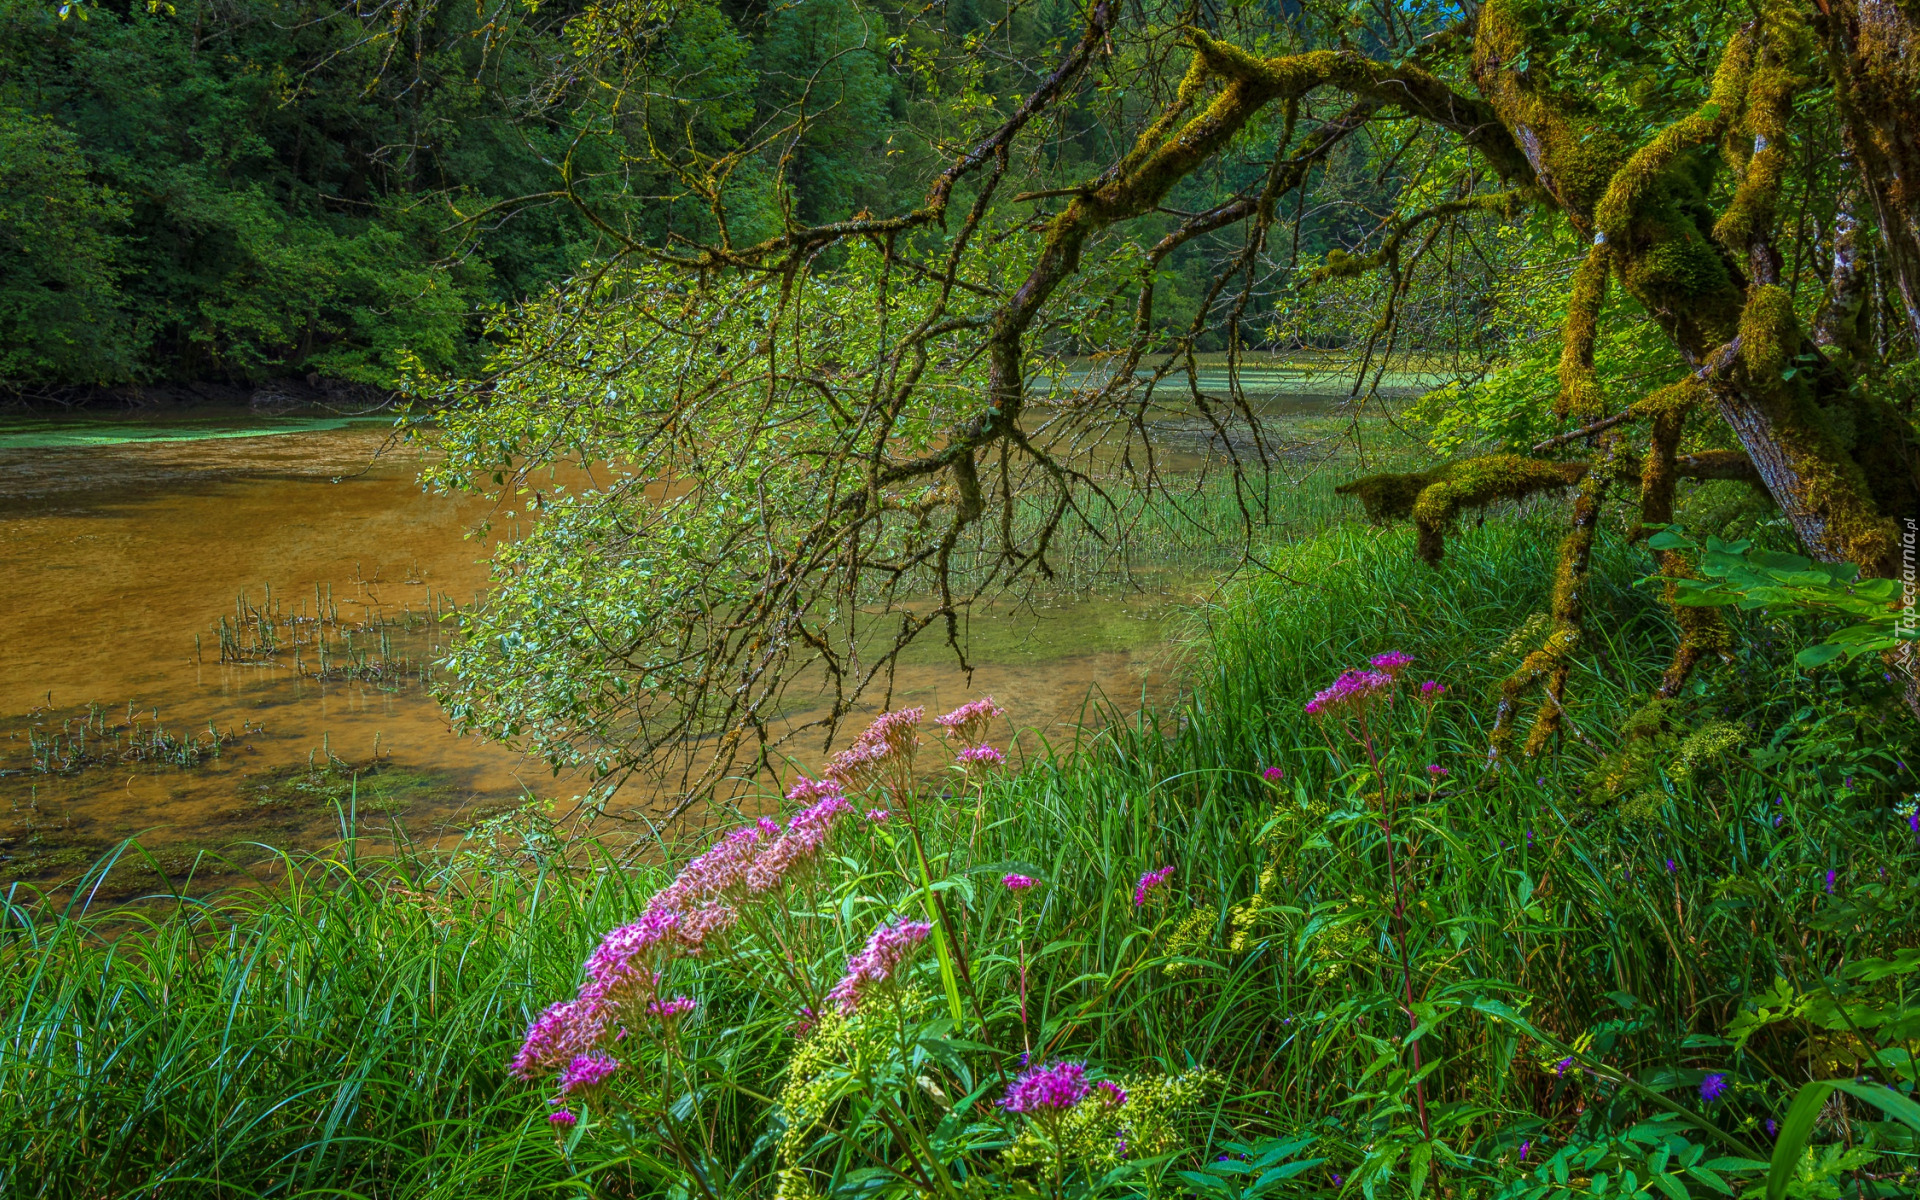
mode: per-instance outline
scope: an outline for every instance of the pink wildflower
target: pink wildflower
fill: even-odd
[[[865,815],[865,819],[870,823],[878,824],[887,822],[891,817],[891,813],[888,809],[869,809]]]
[[[1110,1107],[1117,1107],[1127,1102],[1128,1095],[1124,1088],[1113,1082],[1103,1080],[1094,1085],[1095,1089],[1105,1094],[1104,1098]]]
[[[1392,685],[1392,675],[1379,671],[1348,670],[1342,673],[1331,686],[1315,695],[1305,710],[1311,715],[1319,715],[1326,711],[1349,707],[1362,707],[1375,697],[1388,692]]]
[[[917,944],[928,937],[932,927],[926,922],[909,921],[904,918],[892,925],[882,925],[876,929],[861,952],[849,958],[847,973],[826,998],[835,1002],[842,1013],[850,1015],[856,1011],[860,1000],[870,988],[889,981]]]
[[[1370,661],[1370,665],[1379,671],[1384,672],[1391,678],[1397,678],[1398,674],[1414,661],[1413,657],[1403,652],[1395,650],[1374,656]]]
[[[992,767],[1004,765],[1005,759],[1001,752],[990,745],[983,744],[978,746],[966,747],[957,752],[955,756],[956,762],[965,768],[977,765]]]
[[[666,1000],[655,1000],[648,1005],[647,1011],[650,1015],[665,1021],[671,1021],[695,1010],[698,1006],[697,1002],[689,997],[682,995]]]
[[[1146,872],[1139,878],[1134,896],[1134,902],[1136,909],[1144,906],[1151,892],[1168,881],[1174,873],[1174,867],[1170,865],[1155,871]]]
[[[707,851],[686,864],[671,884],[657,892],[649,903],[649,910],[685,911],[717,898],[725,892],[744,882],[748,866],[754,859],[756,846],[763,836],[761,828],[749,826],[732,830]]]
[[[1263,778],[1270,782],[1279,782],[1284,778],[1285,773],[1283,768],[1276,766],[1269,766],[1261,772]]]
[[[825,843],[837,818],[852,809],[844,794],[834,791],[794,816],[779,839],[764,850],[746,870],[745,879],[749,890],[757,894],[769,891],[782,882],[788,872],[816,856]]]
[[[1009,873],[1002,878],[1003,886],[1012,891],[1019,892],[1029,889],[1037,885],[1038,880],[1022,874],[1014,873]]]
[[[561,1107],[548,1115],[547,1119],[552,1127],[559,1131],[564,1132],[572,1129],[577,1124],[578,1116],[565,1107]]]
[[[935,724],[943,728],[944,735],[968,747],[981,744],[994,719],[1004,715],[1004,710],[996,705],[992,697],[988,696],[971,702],[935,719]]]
[[[796,1037],[804,1037],[810,1032],[817,1020],[817,1015],[811,1007],[802,1005],[797,1012],[797,1018],[794,1032]]]
[[[555,1069],[577,1054],[585,1051],[601,1036],[606,1024],[604,1012],[598,1002],[575,999],[552,1004],[529,1027],[520,1050],[510,1063],[510,1071],[521,1079],[534,1079]]]
[[[1447,690],[1446,685],[1434,680],[1429,680],[1422,683],[1420,690],[1421,699],[1432,700],[1436,699]]]
[[[801,774],[786,796],[787,800],[800,804],[810,804],[826,798],[830,795],[842,793],[843,789],[841,784],[830,779],[814,780]]]
[[[575,1056],[560,1076],[560,1092],[564,1095],[577,1090],[594,1088],[601,1085],[619,1069],[619,1062],[600,1050]]]
[[[827,779],[849,789],[865,788],[889,773],[894,777],[889,781],[898,788],[910,779],[913,755],[920,741],[916,729],[924,714],[924,708],[915,707],[883,713],[870,724],[849,747],[831,760],[824,773]]]
[[[1450,774],[1450,770],[1437,764],[1429,764],[1426,768],[1427,773],[1433,778],[1437,780],[1445,777]]]
[[[1031,1113],[1043,1110],[1064,1110],[1072,1107],[1089,1094],[1091,1087],[1085,1079],[1085,1068],[1082,1063],[1063,1062],[1027,1071],[1010,1085],[1004,1098],[997,1105],[1009,1113]]]

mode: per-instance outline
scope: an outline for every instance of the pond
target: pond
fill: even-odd
[[[486,544],[469,533],[488,512],[484,500],[423,494],[415,482],[418,450],[389,446],[389,421],[255,416],[242,410],[0,421],[0,569],[8,580],[0,658],[0,881],[48,886],[73,877],[124,839],[137,836],[146,853],[115,868],[118,885],[149,887],[219,879],[281,847],[317,847],[338,838],[349,810],[359,829],[441,841],[528,802],[567,801],[583,787],[506,747],[453,733],[431,694],[431,659],[487,585]],[[1135,707],[1170,679],[1169,633],[1182,588],[1171,583],[1145,593],[1047,600],[976,623],[976,669],[970,681],[932,644],[907,656],[893,700],[938,711],[984,693],[998,697],[1030,746],[1071,739],[1092,698]],[[657,799],[630,785],[619,802],[643,809]]]

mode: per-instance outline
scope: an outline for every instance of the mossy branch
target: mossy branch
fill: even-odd
[[[1516,501],[1541,492],[1567,488],[1578,484],[1589,469],[1587,464],[1540,460],[1512,454],[1498,454],[1453,462],[1426,472],[1376,474],[1338,486],[1335,493],[1359,498],[1370,520],[1384,522],[1412,518],[1418,531],[1417,553],[1430,565],[1438,565],[1444,554],[1444,537],[1461,512],[1505,500]]]

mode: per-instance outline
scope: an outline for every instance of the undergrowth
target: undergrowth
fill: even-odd
[[[1565,745],[1535,761],[1486,762],[1491,700],[1546,600],[1553,533],[1524,519],[1461,533],[1438,571],[1419,565],[1406,536],[1337,527],[1294,547],[1206,612],[1187,698],[1002,775],[983,763],[930,784],[931,728],[917,781],[883,773],[801,796],[823,831],[752,886],[676,857],[670,866],[626,866],[609,847],[526,843],[366,860],[353,849],[287,861],[275,887],[98,911],[13,890],[0,934],[0,1191],[20,1196],[1043,1195],[1337,1196],[1720,1195],[1754,1188],[1790,1095],[1806,1079],[1865,1077],[1910,1088],[1920,945],[1914,729],[1873,669],[1795,670],[1790,660],[1808,632],[1741,612],[1735,660],[1704,672],[1690,697],[1647,714],[1672,629],[1649,588],[1644,548],[1602,541]],[[1807,1197],[1913,1195],[1912,1134],[1836,1097],[1789,1189]],[[550,1004],[590,992],[612,998],[600,1037],[529,1058],[521,1039]],[[756,855],[813,825],[748,825],[734,840]],[[635,950],[649,905],[671,931]],[[588,956],[620,988],[581,989]],[[718,881],[697,909],[686,902],[694,877]],[[688,920],[730,913],[695,937]]]

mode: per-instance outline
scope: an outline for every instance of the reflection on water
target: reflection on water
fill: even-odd
[[[243,594],[257,606],[271,585],[282,608],[336,606],[341,627],[366,627],[473,601],[485,585],[487,544],[465,535],[487,511],[484,501],[421,494],[409,450],[374,458],[388,439],[384,424],[338,420],[268,420],[228,412],[211,418],[0,423],[0,573],[7,579],[0,656],[0,880],[68,878],[122,838],[138,834],[170,875],[183,872],[201,849],[229,853],[236,844],[317,845],[339,835],[339,808],[352,804],[365,825],[401,816],[412,836],[443,836],[532,798],[566,800],[582,788],[507,748],[456,736],[418,678],[313,678],[314,660],[222,663],[212,630]],[[902,664],[892,701],[940,709],[992,692],[1030,737],[1069,738],[1091,693],[1133,703],[1163,680],[1166,610],[1163,599],[1140,597],[1029,608],[977,626],[972,680],[930,642]],[[119,756],[137,736],[209,738],[208,728],[235,738],[198,767]],[[70,750],[81,721],[92,765],[49,773],[34,769],[35,753],[57,739]],[[422,651],[425,638],[413,622],[395,627],[402,654]],[[630,791],[621,802],[644,806],[650,798]]]

